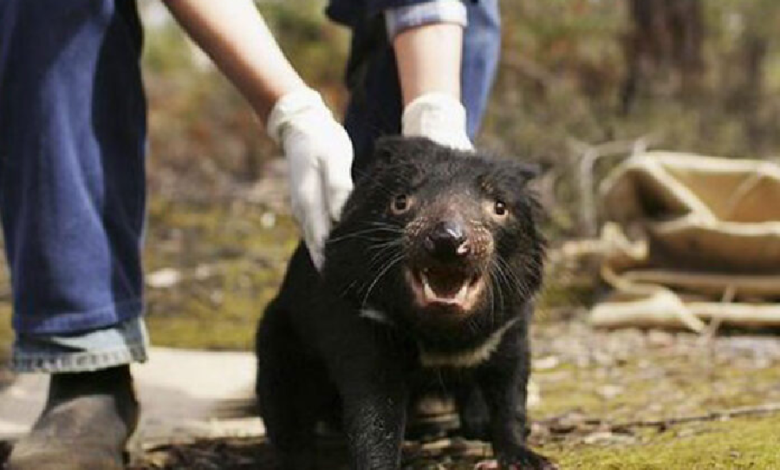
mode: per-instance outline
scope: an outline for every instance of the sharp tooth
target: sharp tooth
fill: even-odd
[[[429,299],[433,299],[437,298],[437,297],[430,286],[427,280],[428,279],[423,278],[423,280],[424,296]]]

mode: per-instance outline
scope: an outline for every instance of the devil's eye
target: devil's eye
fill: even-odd
[[[495,215],[499,217],[503,217],[507,215],[508,213],[508,209],[506,203],[500,200],[496,200],[494,204],[494,206],[493,210]]]
[[[391,203],[391,211],[396,214],[402,214],[408,211],[411,206],[411,198],[405,194],[401,194],[394,197]]]

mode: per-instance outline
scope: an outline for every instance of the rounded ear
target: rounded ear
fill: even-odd
[[[520,176],[528,180],[535,179],[541,175],[542,169],[540,165],[536,164],[521,162],[517,162],[518,169]]]
[[[540,165],[519,161],[517,158],[512,160],[509,160],[507,169],[511,177],[515,179],[524,185],[541,175],[542,169]]]

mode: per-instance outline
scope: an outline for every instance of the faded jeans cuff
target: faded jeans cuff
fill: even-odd
[[[385,20],[388,36],[391,40],[400,33],[408,29],[434,23],[452,23],[457,24],[465,28],[468,22],[466,6],[460,0],[434,0],[427,2],[394,8],[385,11]]]
[[[40,372],[47,373],[70,372],[87,372],[137,362],[146,362],[149,341],[143,318],[137,317],[122,322],[114,326],[97,330],[65,335],[40,335],[18,334],[12,350],[11,368],[16,372]]]

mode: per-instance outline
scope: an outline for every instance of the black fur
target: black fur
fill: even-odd
[[[304,247],[297,248],[277,298],[269,305],[258,331],[258,401],[270,438],[288,469],[312,468],[314,461],[314,425],[323,419],[340,422],[346,434],[354,469],[397,469],[400,464],[400,451],[409,405],[432,380],[456,398],[464,436],[490,440],[503,468],[555,468],[545,458],[531,451],[524,443],[526,386],[529,373],[528,325],[533,309],[533,296],[541,284],[544,244],[535,224],[536,203],[526,187],[532,171],[518,163],[444,148],[424,139],[391,138],[378,142],[374,166],[359,180],[326,247],[326,260],[322,277],[314,270]],[[464,366],[438,365],[434,358],[444,358],[444,362],[478,349],[500,330],[505,332],[488,358]],[[382,313],[383,317],[366,318],[365,309]]]

